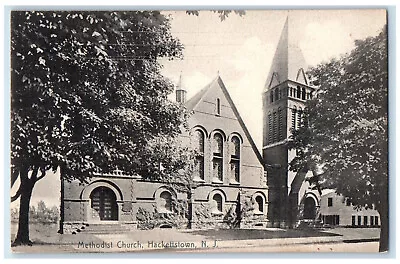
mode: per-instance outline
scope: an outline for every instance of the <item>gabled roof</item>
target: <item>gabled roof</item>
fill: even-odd
[[[264,165],[262,157],[244,122],[239,113],[222,80],[220,76],[218,76],[202,89],[189,100],[185,104],[188,110],[195,110],[196,106],[200,103],[210,89],[216,85],[218,85],[221,89],[234,113],[234,114],[238,121],[244,132],[246,137],[250,143],[252,148],[261,164]]]
[[[198,92],[191,98],[187,101],[185,105],[187,109],[192,110],[194,110],[195,106],[199,103],[206,93],[210,88],[213,83],[219,78],[219,76],[216,78],[203,88]]]
[[[279,84],[288,80],[294,81],[308,85],[309,83],[304,73],[308,67],[301,50],[293,33],[293,27],[290,23],[288,16],[287,18],[281,34],[280,39],[273,58],[271,66],[265,86],[265,90],[267,90]]]

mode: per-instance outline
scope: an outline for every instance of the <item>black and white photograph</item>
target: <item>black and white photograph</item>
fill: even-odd
[[[206,255],[212,253],[378,253],[382,256],[391,251],[389,217],[388,72],[388,10],[383,8],[293,9],[164,9],[117,9],[101,10],[97,8],[51,9],[20,8],[9,11],[10,74],[9,117],[9,190],[9,236],[5,241],[12,254],[38,255],[58,253],[78,255],[82,253],[155,254],[162,253]]]

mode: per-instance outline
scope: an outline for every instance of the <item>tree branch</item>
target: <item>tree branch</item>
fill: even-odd
[[[37,176],[36,182],[43,178],[43,176],[44,178],[46,174],[46,170],[43,168],[41,168],[41,174],[38,178]]]
[[[17,180],[19,176],[19,170],[18,170],[15,168],[14,167],[11,171],[11,187],[13,187],[13,186]]]
[[[21,197],[21,184],[18,190],[15,195],[11,197],[11,202],[13,202],[19,198],[20,195]]]
[[[37,180],[37,175],[39,168],[34,168],[32,172],[30,180],[33,182],[36,182]]]

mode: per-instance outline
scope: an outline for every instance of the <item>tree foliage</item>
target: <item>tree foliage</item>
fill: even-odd
[[[160,57],[180,57],[182,47],[179,42],[170,35],[168,20],[157,12],[25,12],[13,12],[12,30],[12,163],[17,170],[24,164],[38,167],[44,171],[65,164],[64,176],[77,177],[77,171],[81,176],[86,176],[95,169],[109,169],[116,164],[127,171],[132,172],[138,170],[143,159],[142,147],[159,135],[174,136],[181,132],[179,126],[185,121],[182,110],[177,104],[167,101],[167,96],[173,89],[173,85],[160,74],[161,65],[155,60]]]
[[[244,10],[211,10],[212,12],[217,13],[221,21],[223,21],[233,12],[238,15],[241,16],[242,16],[246,13],[245,12]],[[199,16],[200,12],[199,10],[189,10],[185,12],[189,15],[192,15]]]
[[[338,193],[351,198],[352,203],[360,207],[375,208],[381,213],[382,225],[387,217],[388,197],[388,128],[387,110],[388,82],[387,32],[385,27],[378,36],[356,41],[354,50],[339,59],[334,59],[327,63],[319,65],[309,71],[311,78],[318,87],[317,97],[307,102],[303,124],[298,130],[294,131],[289,147],[297,150],[297,157],[290,163],[290,169],[296,171],[302,168],[305,164],[323,172],[319,177],[319,183],[325,188],[334,188]]]
[[[188,114],[185,109],[178,104],[168,100],[167,95],[173,91],[173,84],[160,73],[161,67],[158,58],[181,58],[183,48],[179,41],[171,35],[169,20],[159,12],[95,12],[89,11],[79,12],[15,12],[11,16],[11,143],[12,185],[19,176],[22,184],[12,200],[21,197],[21,213],[29,211],[29,200],[34,184],[46,175],[49,170],[56,171],[60,166],[63,179],[77,179],[84,181],[95,172],[119,169],[131,174],[139,174],[146,178],[155,176],[162,178],[168,173],[184,168],[185,164],[176,160],[171,163],[171,155],[165,152],[186,151],[177,144],[162,148],[164,155],[159,154],[161,149],[156,147],[155,142],[169,142],[177,136],[185,126]],[[162,170],[152,162],[156,159],[168,169]]]

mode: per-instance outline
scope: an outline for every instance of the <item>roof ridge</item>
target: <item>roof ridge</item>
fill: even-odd
[[[217,80],[219,76],[218,76],[215,78],[210,82],[194,95],[186,102],[186,107],[191,110],[193,110],[198,104],[202,99],[210,88],[213,83]]]

